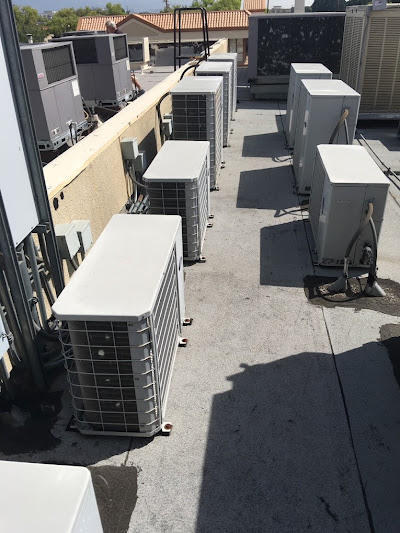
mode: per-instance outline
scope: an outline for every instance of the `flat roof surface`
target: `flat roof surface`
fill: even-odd
[[[142,319],[148,316],[153,309],[172,250],[174,246],[177,233],[181,225],[181,217],[158,215],[145,216],[127,215],[114,215],[96,242],[83,262],[53,306],[55,316],[63,320],[128,320],[132,318]],[[118,264],[118,271],[114,268]],[[115,274],[110,277],[111,271]]]
[[[207,141],[183,141],[175,140],[165,142],[158,154],[146,171],[143,178],[147,181],[160,181],[171,180],[192,181],[198,178],[210,148],[210,143]]]
[[[308,215],[299,205],[306,199],[295,194],[291,159],[281,124],[285,119],[285,106],[283,102],[245,101],[243,87],[229,148],[224,151],[226,166],[220,173],[220,191],[211,193],[214,217],[213,228],[207,231],[203,250],[208,262],[185,266],[185,299],[187,316],[195,318],[192,326],[184,329],[189,345],[178,349],[167,407],[167,417],[174,427],[169,437],[137,438],[86,437],[66,429],[72,416],[69,392],[63,394],[63,407],[50,431],[38,441],[31,433],[14,446],[0,437],[0,451],[4,459],[114,466],[116,470],[137,469],[138,499],[131,518],[129,533],[302,533],[308,531],[316,533],[394,533],[400,530],[400,389],[394,373],[400,319],[395,282],[400,283],[400,190],[391,183],[380,237],[378,264],[381,283],[392,279],[388,299],[354,299],[340,306],[319,298],[307,299],[307,286],[316,275],[333,280],[342,273],[339,269],[314,267]],[[395,127],[361,131],[379,156],[395,169],[400,159]]]

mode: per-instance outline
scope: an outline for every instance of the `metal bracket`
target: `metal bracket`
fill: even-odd
[[[206,227],[209,229],[213,227],[213,223],[208,223]]]
[[[185,318],[182,325],[184,326],[188,326],[192,325],[193,321],[193,318]]]
[[[186,347],[188,343],[188,339],[186,338],[180,338],[179,341],[178,346],[181,347]]]
[[[32,231],[32,233],[41,234],[46,234],[49,230],[50,228],[48,223],[44,223],[46,224],[38,224]]]

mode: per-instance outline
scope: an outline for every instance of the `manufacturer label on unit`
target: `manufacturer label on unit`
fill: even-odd
[[[75,97],[80,95],[79,85],[78,80],[73,80],[72,83],[73,96]]]
[[[38,79],[43,79],[45,77],[44,74],[45,73],[38,73],[37,76]]]

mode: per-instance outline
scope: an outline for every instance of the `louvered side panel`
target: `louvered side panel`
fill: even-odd
[[[215,113],[215,155],[214,159],[215,165],[214,183],[211,188],[215,188],[217,186],[219,175],[221,168],[222,158],[223,136],[223,112],[222,91],[222,87],[220,87],[217,92],[214,99]],[[212,157],[210,154],[211,166],[213,162]],[[212,172],[211,174],[211,180],[212,178]]]
[[[310,200],[309,215],[309,219],[311,227],[315,242],[317,241],[319,218],[323,193],[325,173],[321,160],[318,150],[317,152],[313,176],[311,187]]]
[[[358,90],[361,55],[363,38],[363,33],[365,17],[348,15],[347,14],[345,24],[340,75],[340,76],[343,81],[356,90]]]
[[[209,181],[208,172],[208,162],[207,158],[206,158],[202,167],[201,172],[199,178],[197,182],[198,188],[198,195],[199,217],[199,226],[200,248],[200,252],[202,251],[202,247],[204,240],[208,219],[209,212],[208,199],[209,194],[208,191],[208,179]]]
[[[352,36],[355,17],[347,15],[345,21],[344,31],[343,36],[343,42],[341,62],[340,71],[340,77],[345,83],[349,83],[349,73],[350,57],[352,41]]]

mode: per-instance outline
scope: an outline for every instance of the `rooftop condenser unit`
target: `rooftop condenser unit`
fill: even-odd
[[[293,148],[295,139],[297,124],[297,116],[301,81],[307,79],[332,79],[332,72],[320,63],[291,63],[289,85],[286,114],[286,132],[288,147]]]
[[[2,482],[8,489],[3,491],[0,503],[1,523],[2,530],[8,533],[19,533],[23,532],[38,533],[103,533],[102,526],[90,471],[85,467],[34,463],[27,463],[12,461],[0,461],[0,475]],[[20,505],[23,505],[24,512],[20,512]]]
[[[50,151],[58,148],[87,127],[81,97],[72,47],[70,43],[41,43],[21,45],[21,54],[32,114],[39,149],[43,151]]]
[[[95,34],[97,35],[71,36],[54,39],[53,41],[72,41],[78,72],[80,88],[86,104],[90,106],[117,107],[133,99],[133,90],[130,72],[130,64],[128,51],[127,38],[125,34]]]
[[[388,4],[384,10],[373,10],[371,6],[353,6],[347,8],[346,13],[340,73],[341,79],[361,94],[360,112],[366,119],[370,115],[385,113],[398,115],[400,111],[400,38],[400,13],[399,4]]]
[[[309,214],[310,223],[316,246],[317,260],[319,264],[330,266],[342,265],[347,246],[366,215],[369,202],[373,203],[373,216],[378,238],[381,228],[389,185],[388,180],[365,149],[360,146],[338,145],[320,145],[317,149],[311,192]],[[364,249],[367,243],[371,245],[373,241],[371,227],[367,226],[358,238],[353,247],[349,258],[351,266],[360,266],[367,267]]]
[[[210,167],[209,142],[195,141],[167,141],[146,171],[143,178],[150,200],[150,214],[178,215],[182,216],[183,258],[194,261],[201,259],[202,250],[210,209],[210,195],[209,191]]]
[[[87,257],[53,306],[54,315],[68,328],[61,334],[76,424],[81,433],[96,434],[129,435],[148,437],[165,428],[165,415],[167,400],[177,347],[181,340],[181,328],[185,320],[182,233],[181,216],[139,216],[115,215],[103,231]]]
[[[210,142],[210,190],[216,190],[222,161],[223,146],[223,77],[185,77],[170,92],[172,99],[173,123],[173,136],[175,140],[205,140]]]
[[[232,104],[233,76],[232,62],[202,62],[196,71],[196,76],[223,76],[223,82],[223,144],[224,147],[228,146],[230,130],[230,124],[232,112],[231,108]]]
[[[354,137],[357,121],[360,98],[359,94],[343,82],[339,80],[317,80],[313,79],[301,81],[298,114],[298,123],[294,148],[293,161],[293,167],[296,178],[299,194],[309,194],[317,145],[322,144],[327,144],[331,141],[337,144],[352,144]]]
[[[232,98],[232,102],[231,113],[232,111],[231,119],[234,120],[234,113],[237,109],[237,81],[238,77],[237,72],[237,53],[215,53],[208,57],[207,62],[232,62],[233,66],[233,85]]]

